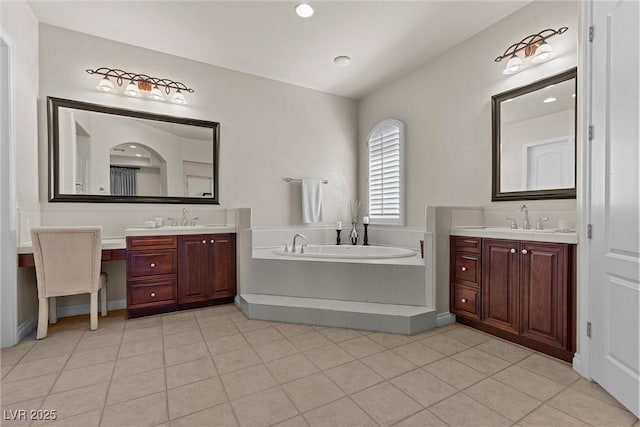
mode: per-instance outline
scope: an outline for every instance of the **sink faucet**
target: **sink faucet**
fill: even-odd
[[[293,243],[291,252],[294,253],[296,253],[296,241],[298,237],[299,237],[305,240],[305,242],[307,241],[306,237],[302,234],[299,233],[295,235],[293,239]]]
[[[188,211],[187,208],[182,208],[182,218],[181,225],[183,226],[187,226],[188,224],[187,215]]]
[[[531,227],[528,212],[528,207],[524,204],[522,205],[520,205],[519,210],[522,212],[524,212],[523,229],[531,229]]]

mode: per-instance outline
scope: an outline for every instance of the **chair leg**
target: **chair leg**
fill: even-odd
[[[56,297],[50,297],[48,298],[49,302],[49,316],[48,314],[50,324],[54,324],[57,323],[57,304]]]
[[[49,310],[47,298],[39,298],[39,311],[37,333],[37,339],[42,339],[47,337],[48,325],[48,308]]]
[[[90,293],[90,329],[95,331],[98,327],[98,291]]]
[[[101,316],[107,316],[108,309],[107,292],[107,287],[108,279],[105,274],[105,277],[101,276],[101,287],[100,291],[101,309]]]

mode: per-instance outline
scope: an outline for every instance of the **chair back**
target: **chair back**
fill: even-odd
[[[32,228],[31,233],[34,259],[36,270],[38,293],[39,297],[49,297],[96,292],[100,287],[100,276],[102,241],[102,228],[97,226],[87,227],[38,227]]]

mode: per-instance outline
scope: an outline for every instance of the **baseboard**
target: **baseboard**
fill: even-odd
[[[58,306],[57,309],[57,316],[58,318],[75,316],[84,314],[88,314],[90,311],[90,304],[78,304],[80,305]],[[116,300],[108,301],[108,310],[118,310],[126,308],[126,299]],[[100,309],[98,306],[98,310]]]
[[[574,370],[575,371],[583,377],[590,379],[586,372],[584,372],[584,368],[581,355],[579,353],[575,353],[572,362],[572,366]]]
[[[29,335],[37,326],[38,315],[36,314],[18,326],[17,335],[17,342],[21,341]]]
[[[442,313],[438,313],[436,319],[436,326],[439,327],[454,323],[455,323],[456,319],[455,315],[449,312],[446,312]]]

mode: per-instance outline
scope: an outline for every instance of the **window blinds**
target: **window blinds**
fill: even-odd
[[[373,219],[400,220],[401,196],[401,163],[400,130],[399,126],[386,124],[382,126],[371,134],[368,143],[369,165],[369,216]]]

